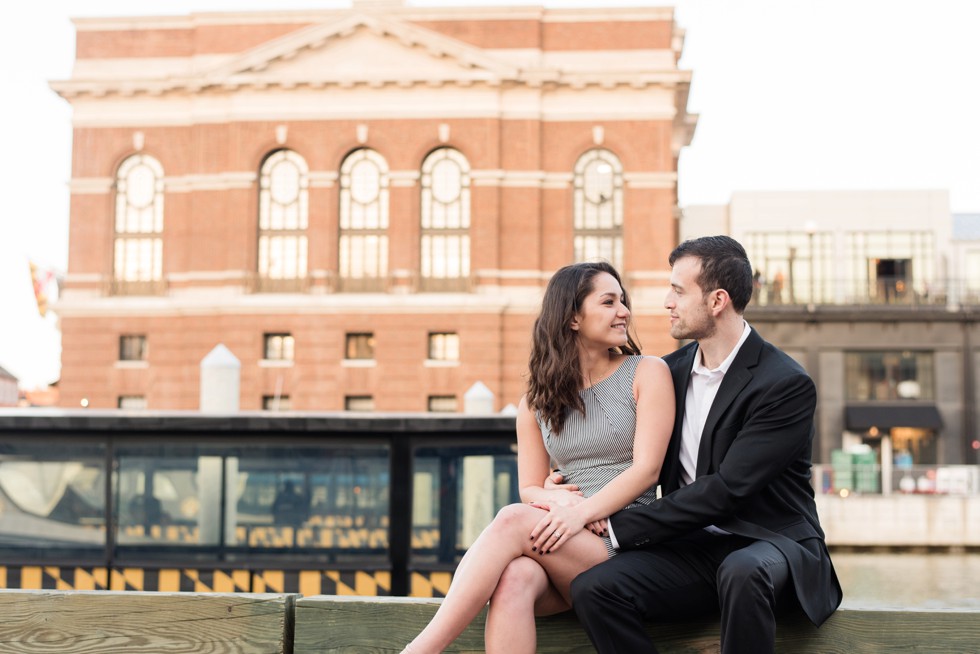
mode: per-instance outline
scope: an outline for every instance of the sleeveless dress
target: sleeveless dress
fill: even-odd
[[[643,355],[630,355],[625,358],[617,370],[607,378],[579,392],[585,407],[585,416],[574,409],[568,413],[563,432],[555,436],[538,414],[537,421],[542,433],[546,450],[564,477],[564,483],[576,484],[586,497],[593,495],[620,473],[631,465],[636,421],[636,404],[632,389],[636,368]],[[626,507],[630,508],[651,503],[656,499],[656,483]],[[610,557],[615,554],[608,536],[603,536]]]

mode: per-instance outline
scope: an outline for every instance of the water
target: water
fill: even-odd
[[[844,606],[852,608],[881,609],[923,609],[966,608],[980,610],[980,553],[951,554],[947,553],[920,554],[916,553],[866,553],[832,552],[832,558],[844,592]]]

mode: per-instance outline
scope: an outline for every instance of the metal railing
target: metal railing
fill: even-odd
[[[831,464],[814,464],[812,471],[812,483],[817,493],[847,496],[853,493],[862,494],[917,494],[963,496],[980,495],[980,465],[894,465],[883,473],[882,466],[877,463],[858,463],[847,466],[835,466]]]

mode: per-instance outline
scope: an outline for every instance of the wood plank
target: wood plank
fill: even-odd
[[[777,632],[777,652],[796,654],[852,654],[909,651],[928,653],[974,652],[980,642],[980,610],[961,609],[928,611],[866,610],[845,607],[839,610],[818,630],[802,615],[789,617],[780,621]],[[439,600],[411,598],[382,598],[316,596],[298,599],[296,606],[296,632],[293,654],[359,653],[363,654],[397,652],[426,624],[437,608]],[[648,631],[663,654],[703,654],[719,652],[719,627],[716,619],[704,619],[677,624],[648,626]],[[538,619],[538,652],[545,654],[586,654],[595,652],[573,614]],[[460,653],[483,652],[483,613],[445,652]]]
[[[57,652],[61,654],[161,654],[194,653],[291,654],[293,605],[297,596],[280,594],[186,593],[122,591],[80,591],[2,590],[0,597],[0,653],[26,654]]]

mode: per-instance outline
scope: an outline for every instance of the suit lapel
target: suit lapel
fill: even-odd
[[[675,420],[666,460],[672,462],[679,461],[679,452],[682,439],[682,426],[686,403],[686,396],[695,354],[697,350],[696,344],[692,343],[685,347],[688,349],[677,352],[677,358],[673,358],[669,362],[675,390]],[[680,465],[675,465],[668,466],[666,481],[663,485],[665,494],[680,487]]]
[[[696,476],[699,477],[707,472],[712,459],[711,452],[714,445],[714,435],[718,422],[733,402],[752,378],[750,368],[757,364],[763,340],[753,328],[725,375],[708,413],[700,441],[698,454]]]

